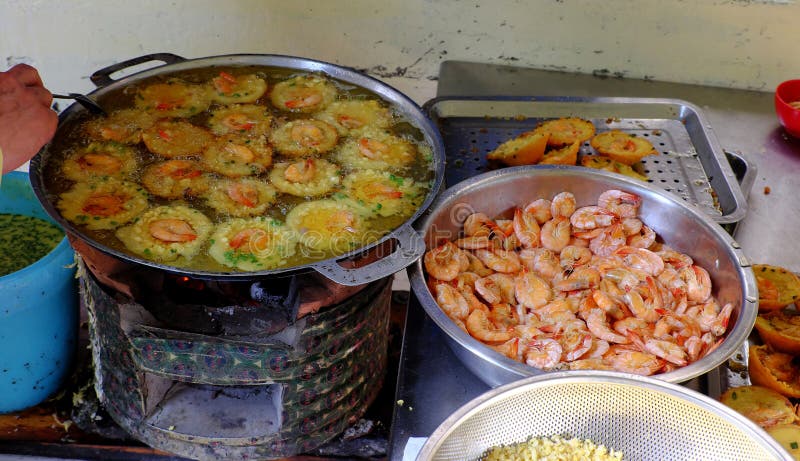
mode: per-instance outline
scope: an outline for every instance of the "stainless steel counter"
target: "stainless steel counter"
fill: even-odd
[[[800,236],[800,207],[795,204],[794,197],[800,194],[800,142],[785,134],[774,115],[772,93],[746,91],[681,84],[603,77],[455,61],[443,62],[440,72],[437,96],[589,96],[672,98],[683,99],[700,106],[724,149],[744,157],[757,172],[748,201],[748,213],[736,228],[735,236],[752,262],[775,263],[800,273],[800,246],[795,246],[792,237]],[[490,388],[461,364],[445,343],[442,334],[411,295],[398,380],[395,411],[390,442],[390,460],[400,460],[410,437],[427,437],[452,411]],[[718,396],[719,389],[700,390]]]

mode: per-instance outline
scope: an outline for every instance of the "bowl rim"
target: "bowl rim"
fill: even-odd
[[[775,90],[775,96],[777,101],[791,109],[794,110],[800,111],[800,109],[792,108],[789,104],[785,99],[782,94],[788,86],[792,85],[796,85],[800,88],[800,79],[789,79],[791,80],[786,80],[778,84]]]
[[[497,402],[532,389],[557,386],[563,384],[594,384],[599,385],[612,384],[644,388],[674,397],[700,407],[729,422],[757,441],[760,446],[768,448],[777,459],[792,459],[783,447],[763,429],[740,413],[712,398],[699,392],[678,384],[666,382],[657,378],[614,371],[594,370],[556,372],[522,379],[491,389],[476,397],[459,408],[449,416],[432,432],[418,453],[417,460],[429,460],[458,425],[467,420],[475,414]]]
[[[746,340],[755,323],[758,299],[755,278],[747,258],[738,243],[721,226],[695,207],[682,201],[679,197],[637,180],[615,173],[575,166],[551,165],[530,165],[495,170],[470,178],[450,187],[441,193],[422,220],[418,221],[415,226],[425,240],[427,230],[434,218],[434,211],[457,201],[459,196],[500,178],[518,176],[561,175],[596,176],[609,182],[609,187],[626,187],[630,190],[644,189],[672,202],[689,213],[720,240],[733,255],[743,276],[740,282],[742,286],[742,302],[737,321],[720,346],[704,357],[697,361],[669,372],[653,375],[659,379],[671,382],[684,382],[706,373],[724,363]],[[428,287],[424,276],[423,257],[408,268],[411,288],[427,314],[447,337],[449,346],[456,342],[465,350],[506,373],[514,375],[517,379],[538,375],[546,375],[554,373],[540,370],[509,358],[487,346],[459,328],[439,307]],[[478,376],[492,386],[498,385],[487,382],[483,376]],[[703,366],[697,366],[703,361]]]

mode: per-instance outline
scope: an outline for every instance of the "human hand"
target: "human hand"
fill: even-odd
[[[0,149],[3,155],[3,173],[14,170],[34,156],[52,137],[55,132],[58,121],[56,113],[51,109],[52,95],[45,87],[36,69],[26,64],[19,64],[4,72],[0,72]]]

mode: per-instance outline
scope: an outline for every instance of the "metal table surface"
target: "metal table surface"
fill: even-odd
[[[748,199],[748,214],[736,227],[735,236],[752,262],[776,264],[800,273],[800,247],[791,245],[800,227],[800,207],[795,205],[792,194],[800,190],[800,142],[788,136],[778,124],[773,107],[773,93],[749,91],[684,84],[617,78],[456,61],[445,61],[440,68],[437,96],[604,96],[670,98],[683,99],[702,107],[723,149],[742,155],[758,172]],[[396,402],[390,442],[390,460],[400,460],[409,437],[428,437],[443,420],[460,406],[490,388],[465,368],[450,350],[441,333],[412,295],[409,304],[397,385]]]

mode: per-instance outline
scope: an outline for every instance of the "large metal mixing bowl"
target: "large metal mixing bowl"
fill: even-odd
[[[586,439],[623,453],[623,459],[630,461],[662,460],[667,459],[717,461],[746,460],[792,460],[791,456],[767,433],[745,417],[719,402],[686,387],[651,378],[606,371],[557,372],[523,380],[490,390],[460,408],[436,429],[420,451],[417,461],[478,460],[483,452],[493,446],[522,442],[531,437],[549,437],[556,435]]]
[[[725,339],[715,350],[699,360],[684,367],[656,376],[668,382],[683,382],[716,368],[737,351],[752,329],[757,313],[757,290],[754,276],[747,259],[737,243],[716,223],[694,206],[669,193],[642,182],[611,173],[579,167],[535,166],[503,169],[483,174],[457,184],[445,191],[434,203],[417,226],[429,248],[456,237],[469,214],[479,211],[491,216],[509,216],[515,208],[523,206],[536,198],[550,198],[561,191],[570,191],[575,195],[578,206],[595,204],[599,194],[608,189],[621,189],[641,196],[640,218],[673,248],[691,256],[696,263],[709,271],[714,288],[713,294],[721,305],[730,302],[734,307]],[[419,260],[409,268],[412,288],[426,312],[445,334],[449,346],[467,368],[492,387],[545,372],[506,357],[473,338],[456,326],[438,306],[426,283],[423,262]]]

